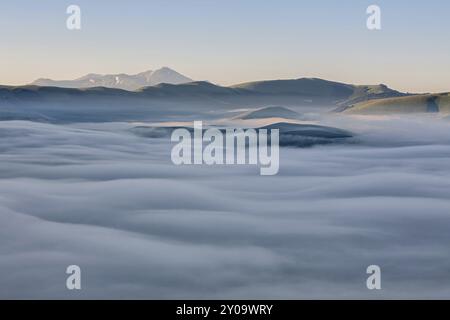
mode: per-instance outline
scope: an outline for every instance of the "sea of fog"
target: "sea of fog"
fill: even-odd
[[[357,135],[353,143],[307,148],[281,148],[280,153],[280,170],[277,176],[260,176],[257,166],[174,166],[170,159],[171,143],[166,139],[151,139],[134,135],[128,123],[111,123],[59,125],[21,121],[0,121],[0,298],[344,298],[450,298],[450,121],[431,118],[343,117],[324,119],[323,123],[354,131]],[[82,271],[82,290],[66,290],[66,267],[79,264]],[[382,290],[368,290],[366,268],[373,264],[381,266]]]

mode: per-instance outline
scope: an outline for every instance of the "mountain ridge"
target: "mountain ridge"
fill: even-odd
[[[53,85],[39,85],[35,83],[30,85],[14,87],[0,86],[0,88],[12,88],[9,90],[30,90],[34,92],[52,92],[57,93],[59,88],[62,93],[64,89],[79,90],[80,94],[98,92],[104,95],[110,94],[116,94],[120,92],[114,90],[126,90],[128,96],[141,96],[146,98],[171,99],[187,98],[192,99],[206,98],[211,99],[223,98],[225,102],[246,99],[257,99],[259,104],[267,100],[267,103],[282,103],[288,101],[306,104],[328,104],[337,107],[339,112],[361,102],[378,99],[408,96],[413,94],[399,92],[383,84],[373,85],[356,85],[315,78],[299,78],[296,79],[267,80],[243,83],[230,86],[221,86],[205,81],[192,81],[173,84],[162,82],[155,85],[145,85],[134,90],[104,85],[89,86],[78,88],[70,86],[57,87]],[[97,74],[89,74],[82,77],[80,81],[92,80]],[[139,77],[143,78],[150,75],[141,73]],[[286,97],[282,102],[279,97]],[[70,91],[74,94],[78,91]]]

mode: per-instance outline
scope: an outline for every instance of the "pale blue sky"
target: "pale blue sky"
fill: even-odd
[[[168,66],[196,80],[206,80],[225,85],[254,80],[307,77],[318,77],[339,81],[362,84],[385,83],[392,87],[407,91],[450,91],[450,2],[445,0],[410,1],[404,0],[375,1],[357,0],[313,0],[309,1],[295,0],[229,0],[225,1],[203,0],[135,0],[125,1],[103,0],[20,0],[0,2],[0,84],[24,84],[40,77],[59,79],[74,78],[90,72],[101,73],[133,73]],[[382,10],[382,31],[370,31],[366,29],[366,7],[371,4],[378,4]],[[66,29],[66,7],[71,4],[80,5],[82,12],[82,31],[70,31]]]

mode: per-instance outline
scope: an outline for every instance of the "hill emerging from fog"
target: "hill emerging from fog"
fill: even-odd
[[[275,129],[279,129],[279,146],[302,147],[300,148],[310,147],[316,145],[333,144],[348,143],[352,143],[353,133],[338,128],[326,126],[310,124],[302,124],[282,122],[275,122],[265,126],[257,127],[255,128],[268,130]],[[186,129],[192,133],[194,132],[192,125],[179,125],[175,126],[162,124],[154,125],[137,126],[130,129],[129,131],[138,136],[149,138],[168,138],[172,134],[173,130],[181,128]],[[224,135],[226,132],[226,127],[220,127],[214,126],[214,128],[220,130]],[[206,128],[203,129],[205,132]]]
[[[32,85],[43,86],[47,86],[67,88],[82,88],[101,87],[114,88],[133,91],[143,87],[156,85],[161,83],[178,84],[192,82],[193,80],[167,67],[165,67],[152,71],[147,71],[133,75],[121,73],[122,74],[108,74],[104,75],[91,73],[79,78],[72,80],[65,80],[39,79],[33,82]]]
[[[294,119],[298,119],[301,115],[294,111],[284,107],[278,106],[274,106],[270,107],[267,107],[249,111],[245,112],[233,118],[234,119],[239,120],[237,119],[243,120],[260,119],[277,117],[281,118]]]

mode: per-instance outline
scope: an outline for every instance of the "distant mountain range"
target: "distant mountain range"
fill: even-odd
[[[301,102],[306,104],[325,103],[331,103],[342,108],[364,101],[375,99],[406,96],[406,94],[393,90],[382,84],[378,85],[355,85],[336,82],[315,78],[306,78],[283,80],[273,80],[250,82],[227,87],[220,86],[204,81],[195,81],[167,67],[156,70],[143,72],[134,75],[122,74],[111,74],[103,75],[91,73],[75,80],[63,80],[39,79],[33,82],[31,86],[81,89],[94,88],[102,88],[103,94],[109,93],[103,88],[118,89],[136,92],[136,95],[151,96],[158,98],[174,99],[182,97],[191,99],[224,97],[226,102],[231,99],[231,103],[249,96],[254,100],[258,95],[264,100],[256,99],[258,101],[274,102],[279,100],[275,97],[296,97],[294,101],[301,97]]]
[[[226,87],[203,81],[198,81],[175,84],[161,83],[149,86],[141,86],[141,84],[162,81],[162,74],[173,74],[167,67],[157,72],[129,76],[136,79],[133,88],[140,87],[133,91],[105,87],[67,88],[31,85],[23,86],[0,86],[0,120],[23,119],[40,119],[44,121],[146,121],[165,118],[202,116],[211,117],[240,108],[260,108],[272,106],[281,106],[301,108],[301,112],[329,111],[333,110],[348,113],[361,113],[406,112],[448,112],[448,94],[432,94],[428,96],[403,93],[389,88],[385,85],[355,85],[336,82],[315,78],[304,78],[288,80],[272,80],[252,82]],[[182,82],[188,78],[177,78]],[[249,114],[249,118],[259,115]],[[397,105],[404,101],[401,108]]]
[[[108,74],[104,75],[91,73],[79,78],[72,80],[54,80],[41,78],[31,83],[30,85],[59,87],[64,88],[80,88],[103,87],[114,88],[133,91],[148,86],[153,86],[161,83],[178,84],[192,82],[193,80],[167,67],[162,68],[154,71],[147,71],[133,75],[123,74]]]

